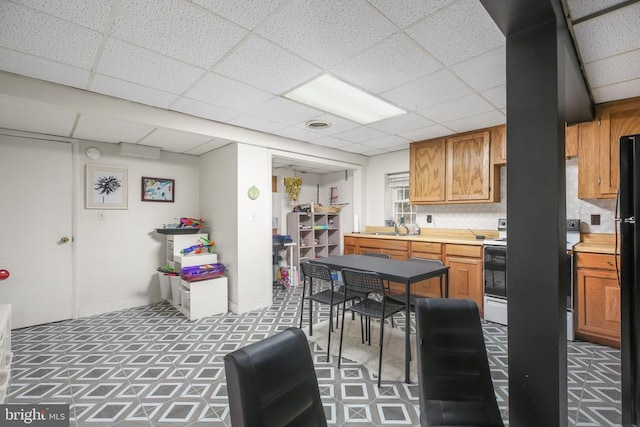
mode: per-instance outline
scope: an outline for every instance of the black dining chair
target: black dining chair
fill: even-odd
[[[348,308],[343,301],[343,311],[340,340],[338,363],[338,368],[340,368],[344,330],[344,320],[346,316],[346,311],[351,311],[359,314],[366,319],[366,326],[369,346],[371,343],[371,317],[380,320],[379,353],[378,388],[381,384],[381,376],[383,345],[383,339],[385,319],[402,310],[404,310],[404,306],[387,302],[384,297],[379,300],[371,298],[366,298],[356,302]],[[384,295],[385,290],[383,280],[379,274],[365,271],[348,269],[342,269],[342,276],[346,292],[349,292],[352,287],[368,289],[372,292]]]
[[[462,299],[436,299],[417,298],[415,307],[417,331],[419,396],[420,412],[420,419],[422,427],[461,426],[504,427],[498,406],[491,377],[478,308],[474,301]]]
[[[308,300],[309,326],[309,335],[313,336],[313,303],[315,302],[329,306],[329,318],[327,348],[327,361],[330,357],[331,332],[333,331],[333,307],[336,306],[337,316],[338,314],[340,305],[347,301],[359,298],[359,296],[351,293],[340,293],[335,290],[335,286],[330,269],[322,265],[303,262],[300,265],[303,276],[303,298],[301,298],[300,319],[300,323],[299,327],[302,328],[304,309],[304,301]],[[320,288],[320,283],[316,282],[316,286],[314,288],[314,278],[317,281],[322,281],[329,284],[329,288]],[[336,318],[336,329],[338,325],[338,315]]]
[[[391,259],[391,255],[383,253],[370,252],[366,252],[362,255],[368,256],[382,258],[387,259]],[[389,294],[391,293],[390,285],[388,280],[384,283],[386,283],[386,293]]]
[[[275,426],[289,427],[308,426],[327,426],[326,418],[319,391],[317,378],[307,338],[303,331],[297,328],[289,328],[277,334],[246,346],[224,356],[224,362],[231,422],[234,427]]]

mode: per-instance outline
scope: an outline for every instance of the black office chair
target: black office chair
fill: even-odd
[[[340,368],[344,327],[344,319],[346,316],[346,311],[351,311],[359,314],[367,319],[366,325],[369,346],[371,342],[371,317],[376,318],[380,320],[380,342],[378,378],[378,388],[381,384],[381,376],[384,324],[386,318],[404,309],[404,306],[387,302],[384,297],[379,301],[372,298],[365,298],[348,307],[343,302],[343,310],[338,363],[338,367]],[[348,269],[343,269],[342,274],[344,285],[347,293],[353,287],[366,289],[384,295],[384,285],[383,280],[379,274],[372,272]]]
[[[444,266],[443,261],[439,260],[423,258],[416,257],[412,257],[408,259],[408,261],[428,263],[438,266]],[[406,300],[406,296],[403,292],[402,294],[387,295],[386,298],[392,302],[395,303],[405,304]],[[442,283],[444,278],[440,277],[440,298],[444,298],[448,291],[443,289]],[[412,310],[414,309],[416,297],[410,294],[410,305]]]
[[[333,329],[333,307],[337,305],[336,310],[339,311],[339,304],[360,297],[350,293],[339,293],[334,288],[334,283],[330,269],[322,265],[303,262],[300,265],[303,276],[303,298],[301,299],[300,318],[300,328],[302,328],[304,309],[304,301],[308,299],[309,313],[309,335],[313,336],[313,303],[316,302],[322,304],[329,305],[329,321],[327,349],[327,360],[329,360],[330,352],[331,333]],[[314,279],[321,280],[329,283],[329,288],[315,292],[314,283]],[[336,318],[336,329],[337,327],[338,319],[338,315]],[[308,293],[306,292],[307,288],[308,283]]]
[[[316,374],[308,342],[304,332],[297,328],[290,328],[284,331],[258,342],[250,344],[224,356],[225,369],[231,421],[233,427],[276,426],[327,426],[326,419],[320,396]]]
[[[498,407],[489,368],[484,339],[477,305],[472,300],[456,299],[435,299],[417,298],[416,303],[417,343],[418,349],[418,373],[420,397],[420,419],[422,427],[463,426],[504,427]]]

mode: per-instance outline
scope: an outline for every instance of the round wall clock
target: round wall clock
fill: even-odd
[[[89,159],[96,160],[100,158],[101,157],[101,153],[99,149],[93,147],[86,149],[86,155]]]
[[[255,200],[259,197],[260,193],[259,189],[257,187],[253,186],[249,188],[248,192],[248,196],[251,200]]]

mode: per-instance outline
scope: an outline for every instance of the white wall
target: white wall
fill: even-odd
[[[468,228],[477,229],[497,229],[497,219],[506,217],[506,167],[500,167],[500,176],[501,194],[499,203],[448,205],[417,205],[417,221],[420,227],[431,228],[429,227],[464,229]],[[409,150],[402,150],[397,152],[375,156],[370,158],[366,173],[367,196],[365,225],[384,225],[384,219],[388,217],[388,208],[389,203],[385,198],[387,193],[381,190],[386,186],[385,178],[388,173],[405,172],[409,170]],[[578,163],[577,158],[566,161],[566,168],[567,218],[581,218],[581,231],[595,233],[614,233],[615,200],[610,199],[600,200],[581,200],[577,198],[577,191]],[[591,214],[601,214],[601,226],[593,226],[589,224]],[[432,215],[434,221],[430,224],[426,223],[426,214]]]
[[[200,165],[202,173],[200,197],[203,217],[210,219],[213,229],[212,235],[216,244],[216,251],[220,256],[220,260],[228,269],[227,275],[229,280],[229,307],[232,312],[240,313],[269,306],[272,302],[271,227],[272,198],[271,193],[271,158],[268,149],[244,144],[232,143],[201,156]],[[255,200],[249,199],[247,192],[251,186],[257,186],[261,195]]]
[[[78,217],[75,221],[74,248],[78,297],[78,313],[80,317],[157,302],[160,298],[156,268],[165,265],[165,238],[152,230],[181,217],[199,217],[199,171],[197,157],[163,152],[159,161],[119,156],[117,145],[80,140],[78,166],[81,172],[75,186]],[[104,220],[98,220],[98,210],[84,208],[85,168],[86,163],[120,167],[128,169],[128,210],[103,210]],[[141,202],[141,176],[175,179],[176,203]],[[88,147],[98,147],[102,153],[101,159],[95,161],[88,159],[84,154]]]

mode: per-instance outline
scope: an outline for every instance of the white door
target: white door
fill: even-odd
[[[6,280],[0,281],[0,304],[10,303],[12,307],[12,328],[18,328],[72,318],[72,269],[71,265],[72,243],[72,195],[73,185],[72,144],[68,143],[0,135],[0,270],[8,270],[10,275]]]

